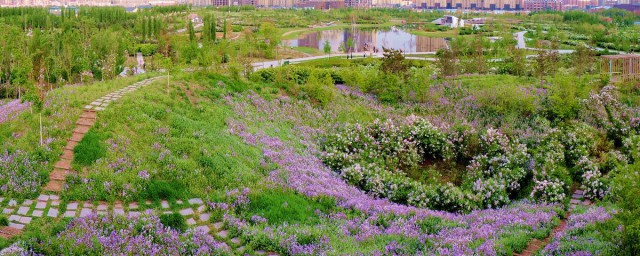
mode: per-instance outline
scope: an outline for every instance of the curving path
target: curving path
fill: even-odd
[[[166,214],[177,213],[185,217],[187,225],[195,229],[201,230],[215,237],[219,241],[225,242],[234,253],[241,254],[246,250],[242,241],[236,237],[231,237],[223,222],[213,222],[207,205],[201,198],[192,198],[185,201],[179,200],[172,201],[162,200],[158,203],[147,201],[143,203],[133,202],[128,204],[118,201],[111,203],[103,201],[75,201],[63,202],[56,193],[60,192],[65,185],[66,175],[74,172],[71,168],[71,164],[74,154],[73,149],[93,125],[96,121],[98,112],[102,111],[112,103],[127,94],[133,92],[158,80],[166,78],[166,76],[159,76],[137,82],[133,84],[106,95],[86,105],[76,124],[75,128],[64,149],[59,161],[55,165],[54,169],[50,174],[50,182],[43,188],[44,192],[34,199],[21,200],[10,198],[0,198],[0,208],[3,214],[9,217],[9,226],[0,227],[0,237],[8,239],[20,234],[24,228],[37,218],[47,217],[54,218],[63,218],[84,217],[92,214],[105,215],[110,214],[134,217],[144,213]],[[257,254],[267,254],[262,251],[256,251]]]
[[[573,192],[570,202],[570,207],[566,214],[558,226],[556,226],[546,238],[542,240],[534,239],[530,241],[526,249],[519,253],[515,253],[512,255],[519,256],[529,256],[536,255],[537,252],[542,249],[558,234],[563,232],[566,227],[566,221],[571,214],[571,210],[575,209],[579,205],[583,205],[585,206],[592,205],[592,202],[588,199],[584,199],[584,191],[580,189]]]
[[[97,117],[97,111],[103,111],[110,103],[119,99],[126,94],[134,91],[141,87],[145,86],[162,77],[155,77],[140,81],[131,85],[113,92],[98,99],[85,106],[83,111],[76,123],[76,126],[72,133],[72,136],[67,140],[67,144],[64,148],[59,161],[54,165],[54,169],[49,176],[50,179],[43,189],[44,191],[53,192],[60,192],[65,184],[66,176],[70,174],[76,174],[78,173],[70,168],[74,157],[74,148],[79,143],[95,122]]]

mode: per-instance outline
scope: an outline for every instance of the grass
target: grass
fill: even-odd
[[[251,186],[265,175],[259,168],[260,154],[258,149],[245,145],[240,138],[229,134],[225,121],[234,113],[223,101],[222,96],[231,91],[243,91],[247,85],[217,76],[178,75],[172,79],[170,94],[166,94],[164,81],[152,84],[124,97],[102,112],[94,128],[96,133],[104,134],[105,143],[110,146],[102,160],[95,162],[87,167],[91,184],[72,183],[68,196],[80,201],[90,198],[105,200],[123,199],[128,200],[167,198],[205,197],[214,193],[224,193],[224,189],[245,186]],[[143,193],[130,191],[124,196],[118,191],[126,187],[140,191],[148,191]],[[139,174],[145,172],[149,174],[149,179],[141,178]],[[105,187],[105,181],[111,186]]]
[[[315,48],[307,47],[294,47],[293,49],[298,51],[304,53],[312,55],[323,55],[324,53],[320,50]]]
[[[104,136],[95,131],[96,130],[91,129],[76,146],[74,149],[74,155],[73,164],[80,166],[88,166],[94,163],[99,159],[106,155],[106,147],[102,141]]]
[[[290,224],[301,223],[311,223],[319,221],[316,212],[317,209],[325,213],[331,211],[335,206],[334,200],[324,199],[311,199],[291,191],[274,190],[258,191],[249,195],[250,203],[245,215],[249,218],[254,215],[258,215],[266,218],[270,224],[280,224],[285,222]]]

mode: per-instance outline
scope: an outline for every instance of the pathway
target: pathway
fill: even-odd
[[[59,161],[54,166],[54,170],[50,173],[49,182],[45,185],[44,190],[51,192],[60,192],[64,186],[67,174],[76,174],[78,173],[70,168],[73,160],[74,155],[73,151],[75,147],[82,139],[87,132],[88,132],[95,122],[97,117],[97,111],[102,111],[112,102],[119,99],[124,95],[146,85],[147,85],[161,77],[154,77],[133,84],[109,94],[86,105],[76,124],[76,126],[67,142]]]
[[[524,49],[542,51],[548,51],[548,49],[544,49],[536,48],[526,47],[526,44],[524,36],[527,32],[528,31],[522,31],[514,33],[514,35],[517,41],[516,48],[517,49]],[[602,51],[607,50],[610,52],[620,54],[627,54],[626,52],[602,48],[601,47],[589,46],[587,44],[587,47],[593,50],[598,51]],[[560,54],[569,54],[574,52],[574,50],[555,50]]]
[[[581,190],[575,190],[571,198],[570,203],[570,207],[565,216],[561,221],[559,225],[554,228],[550,234],[546,238],[542,240],[534,239],[530,241],[526,249],[519,254],[515,253],[512,255],[523,256],[531,256],[536,254],[536,252],[542,249],[559,233],[563,231],[566,227],[566,221],[569,217],[571,213],[578,205],[582,205],[587,206],[593,204],[590,200],[584,198],[584,191],[580,189]]]
[[[34,220],[41,217],[62,218],[85,217],[92,214],[103,215],[111,214],[134,217],[144,213],[166,214],[177,213],[184,216],[189,227],[209,233],[219,241],[225,242],[234,253],[241,254],[246,250],[241,240],[236,237],[232,237],[223,222],[211,219],[209,208],[201,198],[192,198],[185,201],[179,200],[173,201],[161,200],[158,205],[148,201],[141,204],[134,202],[126,204],[121,201],[116,201],[112,203],[101,201],[73,201],[65,202],[55,193],[61,191],[65,183],[66,175],[75,172],[70,169],[74,154],[73,149],[89,130],[96,121],[98,112],[104,110],[113,102],[128,94],[157,80],[165,78],[167,76],[159,76],[140,81],[104,96],[85,106],[83,112],[77,122],[75,128],[64,149],[59,161],[55,165],[54,169],[50,174],[50,181],[44,188],[44,193],[39,195],[36,199],[29,199],[22,201],[11,198],[0,198],[0,208],[3,214],[9,217],[9,226],[0,227],[0,237],[7,239],[20,234],[22,230]],[[257,254],[265,254],[267,253],[258,251]]]

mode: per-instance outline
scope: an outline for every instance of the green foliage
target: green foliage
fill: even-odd
[[[157,200],[161,199],[170,200],[181,198],[183,198],[185,189],[183,185],[176,181],[171,181],[169,182],[161,180],[151,180],[147,185],[147,186],[139,197],[153,200]]]
[[[317,210],[327,213],[333,209],[335,202],[327,198],[318,198],[312,199],[296,193],[292,191],[282,190],[267,190],[254,192],[249,195],[250,203],[248,209],[244,214],[249,219],[251,216],[256,215],[266,218],[269,224],[281,224],[286,222],[290,224],[314,222],[318,220],[318,215],[314,212]]]
[[[163,225],[171,228],[180,232],[184,232],[188,227],[185,219],[180,213],[174,212],[175,213],[164,214],[160,215],[160,221]]]
[[[578,80],[572,77],[561,76],[557,75],[553,80],[553,84],[545,88],[547,91],[547,95],[543,101],[544,110],[546,117],[550,120],[567,120],[576,118],[583,109],[583,100],[589,97],[589,94],[592,88],[584,79]]]
[[[388,49],[383,47],[383,54],[382,63],[380,66],[382,72],[394,74],[401,76],[405,76],[408,70],[408,66],[404,62],[405,57],[400,50]]]
[[[74,156],[73,163],[82,166],[88,166],[94,163],[99,159],[105,156],[107,149],[103,142],[105,138],[102,134],[98,132],[91,128],[88,133],[86,133],[80,142],[76,146],[73,150],[74,150]]]
[[[7,216],[3,214],[4,215],[0,215],[0,226],[7,226],[9,225],[9,221]]]
[[[325,106],[331,102],[335,97],[337,93],[335,86],[330,74],[326,73],[322,74],[323,73],[316,74],[314,71],[309,77],[306,83],[301,86],[301,94],[303,97],[307,97],[313,101],[316,101],[320,103],[320,105]]]

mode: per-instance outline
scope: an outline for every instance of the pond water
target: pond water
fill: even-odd
[[[320,31],[307,34],[301,36],[297,39],[291,40],[285,40],[285,44],[294,47],[300,46],[320,49],[322,51],[326,40],[331,46],[331,52],[342,52],[339,50],[341,45],[347,46],[348,39],[351,38],[356,52],[371,51],[375,49],[381,53],[382,47],[395,49],[399,49],[407,53],[424,52],[433,52],[446,47],[446,42],[444,38],[433,38],[414,35],[407,32],[401,29],[394,28],[386,29],[366,29],[348,28],[346,29]]]

